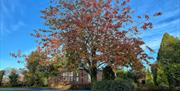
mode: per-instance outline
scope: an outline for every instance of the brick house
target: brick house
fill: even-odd
[[[75,72],[71,72],[65,71],[61,73],[63,74],[53,77],[49,77],[48,81],[48,85],[51,87],[56,88],[62,88],[63,86],[78,85],[83,85],[90,84],[91,82],[90,76],[85,70],[81,69],[79,71]],[[98,71],[97,78],[99,80],[103,79],[102,78],[102,71]]]

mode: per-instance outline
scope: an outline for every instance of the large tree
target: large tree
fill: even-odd
[[[51,2],[51,6],[42,11],[43,15],[42,17],[45,19],[45,25],[50,28],[36,30],[33,36],[39,38],[39,44],[42,48],[41,50],[46,52],[49,57],[55,56],[60,54],[67,57],[69,59],[70,63],[77,64],[76,67],[79,63],[83,67],[86,72],[90,74],[92,80],[96,80],[97,69],[103,64],[109,64],[112,66],[126,66],[131,68],[135,70],[142,69],[143,67],[143,61],[148,62],[147,60],[151,58],[144,51],[141,46],[145,43],[143,41],[138,35],[140,30],[146,30],[152,28],[152,24],[149,20],[149,15],[137,16],[138,17],[133,16],[133,12],[134,12],[128,4],[129,0],[70,0],[56,0]],[[153,15],[156,16],[161,15],[161,13],[157,13]],[[148,46],[147,48],[153,51]]]

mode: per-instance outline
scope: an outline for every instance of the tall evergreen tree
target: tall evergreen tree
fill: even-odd
[[[180,39],[176,38],[172,36],[167,33],[166,32],[163,36],[162,40],[158,54],[157,61],[158,59],[158,63],[162,65],[165,71],[164,71],[167,77],[168,83],[170,88],[174,88],[174,86],[179,85],[180,70],[179,72],[178,68],[180,68],[180,58],[179,60],[180,56]]]

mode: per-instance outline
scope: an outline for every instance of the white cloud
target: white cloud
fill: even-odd
[[[156,25],[158,26],[155,26],[153,30],[158,30],[164,27],[171,26],[172,25],[176,25],[180,23],[180,19],[176,19],[176,20],[170,22],[159,24]],[[161,31],[162,31],[162,30],[161,29]]]
[[[1,22],[0,27],[0,35],[3,36],[7,35],[13,32],[18,31],[22,26],[23,28],[26,24],[22,21],[18,21],[16,24],[9,25],[5,25],[4,22]]]
[[[21,27],[26,25],[25,22],[18,18],[21,17],[23,15],[24,9],[23,4],[22,6],[19,0],[15,0],[13,3],[11,0],[0,0],[0,14],[1,12],[0,17],[0,33],[1,37],[11,33],[20,29],[18,28],[22,28]]]

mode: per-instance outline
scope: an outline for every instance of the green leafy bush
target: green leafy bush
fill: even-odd
[[[112,66],[106,66],[103,70],[103,77],[102,75],[103,80],[114,80],[115,78],[115,73],[114,73],[112,68],[110,67]]]
[[[103,81],[98,81],[93,83],[92,90],[93,91],[135,91],[135,89],[133,85],[130,81],[122,80],[101,80]]]

